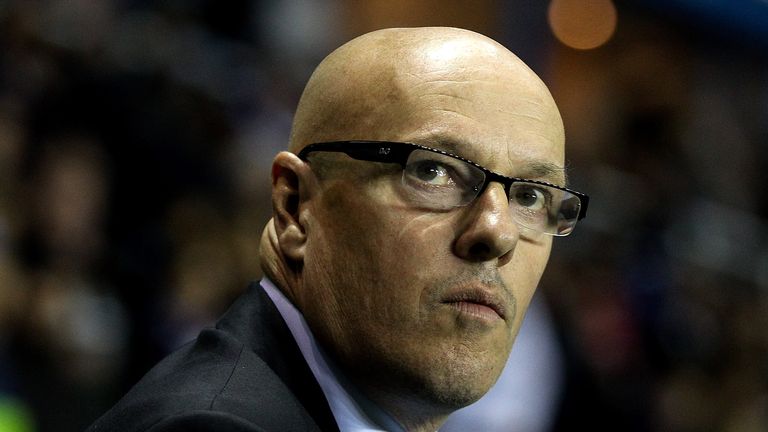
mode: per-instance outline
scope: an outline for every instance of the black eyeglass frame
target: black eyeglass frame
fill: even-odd
[[[490,170],[475,162],[460,156],[441,150],[414,143],[404,142],[360,140],[348,140],[346,141],[334,141],[309,144],[298,153],[299,158],[306,161],[309,153],[321,151],[344,153],[353,159],[366,161],[388,163],[396,163],[405,168],[408,158],[413,151],[420,149],[437,153],[460,160],[477,168],[485,174],[485,180],[477,194],[478,197],[482,195],[487,187],[492,182],[497,182],[502,184],[508,197],[513,183],[522,182],[542,185],[562,190],[579,198],[580,202],[579,213],[577,217],[577,221],[585,218],[589,201],[589,195],[547,182],[506,176]]]

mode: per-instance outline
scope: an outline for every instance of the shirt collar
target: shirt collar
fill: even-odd
[[[339,369],[324,352],[315,339],[302,314],[270,279],[264,277],[259,283],[273,302],[286,323],[311,371],[317,380],[328,401],[332,412],[341,432],[370,432],[381,431],[400,432],[404,429],[389,415],[358,391],[344,376]]]

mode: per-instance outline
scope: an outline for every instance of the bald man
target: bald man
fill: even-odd
[[[92,426],[91,431],[358,431],[381,430],[436,431],[450,413],[479,399],[497,380],[550,254],[553,237],[568,235],[587,210],[587,196],[565,188],[563,127],[560,115],[545,85],[523,62],[495,41],[469,31],[446,28],[385,29],[358,37],[330,54],[311,76],[297,108],[288,150],[275,156],[272,171],[273,216],[264,230],[261,247],[263,278],[236,302],[214,328],[203,330],[195,341],[164,360],[144,377],[119,404]]]

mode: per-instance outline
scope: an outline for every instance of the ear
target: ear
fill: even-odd
[[[301,205],[306,202],[312,189],[310,183],[313,179],[311,170],[305,162],[292,153],[283,151],[279,153],[274,159],[272,167],[272,199],[274,223],[280,252],[287,261],[303,262],[307,237],[306,229],[300,216]]]

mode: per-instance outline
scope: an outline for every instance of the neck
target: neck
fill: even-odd
[[[403,397],[395,395],[391,392],[373,391],[368,391],[368,398],[389,414],[402,426],[404,430],[411,432],[420,432],[424,431],[433,432],[437,431],[447,419],[448,415],[453,411],[422,400],[414,395]]]
[[[402,423],[405,430],[409,432],[436,432],[440,428],[447,418],[447,416],[440,419],[428,419],[410,420]]]
[[[290,275],[294,273],[289,271],[289,267],[279,252],[279,243],[274,225],[274,220],[270,219],[266,225],[261,236],[259,252],[260,258],[260,265],[264,275],[274,282],[275,284],[292,303],[296,304],[295,294],[292,288],[295,284],[291,283],[293,279]]]
[[[404,430],[411,432],[434,432],[438,430],[447,419],[448,415],[432,415],[415,411],[411,409],[399,410],[395,407],[384,407],[387,411],[392,413],[393,417],[400,423]]]

